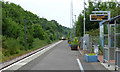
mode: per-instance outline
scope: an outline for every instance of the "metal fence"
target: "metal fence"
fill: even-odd
[[[82,47],[84,48],[82,49],[88,53],[90,53],[92,50],[92,38],[93,37],[89,36],[89,34],[85,34],[83,38],[82,37],[83,42],[82,40],[83,44],[82,42],[83,46]]]
[[[81,37],[80,42],[80,48],[83,49],[83,37]]]

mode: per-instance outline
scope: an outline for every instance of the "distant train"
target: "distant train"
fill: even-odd
[[[67,39],[63,36],[62,35],[61,40],[65,40]]]

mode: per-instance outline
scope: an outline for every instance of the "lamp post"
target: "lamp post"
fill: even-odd
[[[83,49],[84,51],[86,47],[85,42],[85,0],[84,1],[84,20],[83,18],[84,22],[84,26],[83,31],[84,31],[83,40]]]
[[[75,25],[75,37],[76,35],[76,15],[73,16],[75,16],[75,20],[74,25],[75,23],[74,27]]]
[[[84,1],[84,36],[85,34],[85,0]]]

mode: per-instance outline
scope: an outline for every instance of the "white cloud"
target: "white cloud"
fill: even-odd
[[[53,19],[57,21],[58,21],[58,23],[62,24],[64,26],[70,27],[70,20],[69,22],[70,18],[70,0],[3,0],[6,1],[12,2],[16,4],[20,4],[20,6],[21,6],[26,10],[33,12],[33,13],[38,15],[39,17],[43,17],[49,19],[47,20],[52,20]]]
[[[53,19],[57,21],[58,21],[58,23],[62,24],[62,25],[67,27],[71,27],[70,24],[71,26],[70,21],[70,10],[71,0],[5,0],[3,1],[8,1],[12,2],[16,4],[20,4],[19,5],[26,10],[33,12],[33,13],[38,15],[39,17],[43,17],[49,19],[47,20],[51,20]],[[78,17],[80,13],[84,8],[83,7],[83,2],[84,0],[73,0],[73,15],[76,15]],[[84,1],[88,2],[88,0],[86,0]],[[120,1],[120,0],[116,0],[119,1]],[[105,1],[107,0],[103,0]]]

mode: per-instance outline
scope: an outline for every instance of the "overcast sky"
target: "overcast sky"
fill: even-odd
[[[43,17],[47,19],[48,20],[55,20],[60,24],[63,26],[70,27],[72,27],[70,23],[70,16],[71,4],[71,0],[3,0],[6,1],[12,2],[14,3],[18,5],[18,4],[23,8],[26,10],[27,10],[33,13],[38,15],[39,17]],[[73,15],[76,15],[77,19],[79,15],[84,8],[83,7],[83,2],[84,0],[73,0]],[[88,0],[86,0],[84,1],[88,2]],[[108,0],[104,0],[106,1]],[[75,17],[74,18],[75,20]]]

